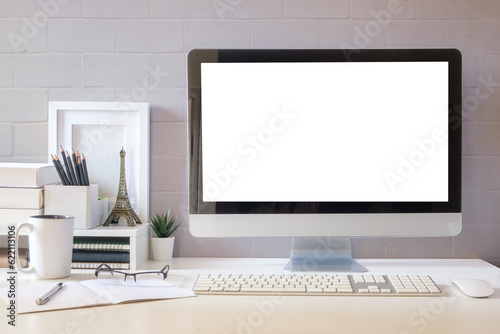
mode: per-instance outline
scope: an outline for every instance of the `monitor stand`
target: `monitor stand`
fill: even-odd
[[[291,257],[284,269],[288,271],[297,272],[364,272],[368,270],[352,259],[350,237],[340,238],[327,237],[309,238],[293,237]]]

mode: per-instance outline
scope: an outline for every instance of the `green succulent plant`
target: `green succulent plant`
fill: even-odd
[[[166,214],[161,214],[155,213],[155,216],[151,217],[149,223],[156,235],[160,238],[167,238],[171,236],[174,232],[182,223],[182,221],[178,224],[174,226],[177,217],[170,218],[170,208]]]

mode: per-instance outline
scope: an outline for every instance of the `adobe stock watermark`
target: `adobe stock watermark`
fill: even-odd
[[[397,185],[405,182],[405,180],[413,175],[435,152],[438,146],[447,142],[444,129],[439,128],[435,128],[429,137],[422,140],[414,140],[414,149],[406,156],[398,155],[398,165],[394,171],[385,171],[384,177],[392,192],[395,190]],[[462,106],[461,111],[455,107],[448,113],[444,113],[443,117],[449,118],[448,122],[450,123],[452,129],[456,129],[461,125],[463,120],[470,118],[472,113],[477,112],[480,107],[480,103],[488,100],[500,85],[500,82],[495,82],[491,74],[486,79],[482,76],[478,77],[479,85],[474,89],[474,93],[469,95],[462,99]]]
[[[97,295],[91,296],[86,297],[85,302],[86,307],[81,307],[76,310],[77,317],[76,317],[64,324],[63,333],[81,333],[83,329],[82,327],[94,321],[99,313],[103,311],[101,304],[102,300],[113,300],[113,296],[118,296],[123,293],[124,287],[120,285],[106,285],[106,287],[103,287],[96,291],[95,291]]]
[[[395,191],[397,185],[405,182],[405,180],[413,175],[417,169],[421,166],[430,158],[434,155],[439,145],[448,142],[444,130],[440,128],[435,128],[429,137],[421,140],[418,139],[414,141],[414,148],[407,156],[399,155],[398,158],[398,167],[393,171],[387,171],[384,173],[384,177],[391,191]]]
[[[265,324],[266,320],[270,318],[275,312],[276,306],[281,305],[286,301],[286,296],[282,295],[271,295],[268,299],[262,300],[256,300],[253,302],[254,310],[244,317],[240,316],[237,317],[237,323],[236,334],[252,334],[259,328]]]
[[[391,23],[393,16],[399,14],[403,9],[403,3],[411,2],[414,0],[389,0],[385,9],[377,11],[371,9],[370,14],[373,18],[373,20],[368,21],[363,28],[356,26],[354,28],[355,35],[353,41],[354,45],[351,45],[345,42],[340,43],[340,47],[343,51],[345,57],[349,62],[353,53],[359,53],[359,49],[366,48],[370,46],[372,39],[380,35],[384,27],[385,28]]]
[[[471,94],[463,98],[462,105],[462,112],[461,116],[457,115],[452,115],[450,118],[450,122],[455,122],[459,123],[460,117],[463,121],[467,119],[472,115],[470,114],[479,111],[480,103],[485,101],[489,99],[496,90],[496,89],[500,88],[500,82],[494,82],[491,74],[489,74],[487,78],[482,77],[484,76],[479,76],[477,80],[481,83],[474,89],[474,94]]]
[[[147,73],[143,78],[142,85],[133,87],[130,92],[130,94],[121,94],[119,100],[117,103],[117,107],[126,106],[128,101],[137,102],[142,102],[146,101],[149,92],[159,87],[165,78],[169,76],[169,72],[162,72],[158,64],[155,69],[149,67],[146,69]]]
[[[214,2],[214,6],[216,10],[216,14],[219,18],[223,19],[226,12],[231,12],[243,2],[243,0],[217,0]]]
[[[443,297],[433,298],[430,300],[428,305],[419,307],[416,311],[409,315],[408,319],[408,323],[411,328],[408,332],[408,330],[401,331],[397,334],[424,333],[438,318],[441,314],[445,313],[447,305],[456,302],[456,296],[447,297]]]
[[[290,111],[286,106],[280,109],[276,108],[272,109],[272,115],[265,126],[255,133],[247,136],[236,148],[237,157],[228,161],[223,169],[218,171],[212,171],[208,173],[208,180],[204,180],[204,197],[211,199],[217,198],[222,189],[226,188],[231,182],[232,178],[236,177],[242,173],[244,169],[243,165],[248,164],[255,160],[258,156],[260,152],[264,151],[275,139],[281,132],[285,131],[286,127],[295,119],[296,115]],[[244,162],[241,162],[242,158]]]
[[[42,0],[38,1],[40,8],[30,19],[24,17],[22,18],[23,24],[21,30],[21,35],[10,31],[7,36],[10,43],[15,52],[23,52],[29,42],[39,34],[41,28],[45,27],[48,23],[49,18],[55,17],[59,12],[62,5],[68,4],[71,0]]]
[[[350,238],[327,236],[325,237],[319,237],[315,238],[314,242],[309,242],[308,246],[314,249],[311,255],[304,257],[304,261],[298,264],[301,271],[318,271],[319,268],[327,266],[349,264],[352,259]]]

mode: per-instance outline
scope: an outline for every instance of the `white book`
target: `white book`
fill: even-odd
[[[0,163],[0,187],[42,187],[48,184],[60,183],[60,179],[54,166],[50,164],[24,163]]]
[[[27,222],[30,216],[39,215],[43,215],[45,210],[41,209],[37,210],[38,209],[0,209],[0,227],[6,227],[19,224],[17,223]]]
[[[17,188],[9,187],[7,188],[0,188],[0,209],[42,209],[44,205],[44,188]]]
[[[118,285],[102,285],[96,279],[79,282],[75,281],[64,282],[62,288],[51,297],[50,301],[42,305],[36,305],[35,300],[54,287],[57,281],[50,283],[43,283],[34,285],[17,287],[17,313],[20,314],[54,310],[87,307],[101,305],[113,305],[127,302],[192,297],[196,296],[193,292],[182,289],[171,284],[165,281],[160,282],[161,286],[157,287],[122,286]],[[10,303],[7,292],[9,288],[0,288],[0,296],[6,303]]]
[[[98,266],[102,264],[102,262],[72,262],[71,268],[74,269],[97,269]],[[128,263],[105,263],[113,269],[118,270],[129,270],[130,268],[130,264]]]

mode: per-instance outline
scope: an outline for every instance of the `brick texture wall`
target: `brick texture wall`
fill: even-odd
[[[108,101],[145,101],[151,103],[151,175],[150,192],[151,212],[172,208],[174,214],[187,222],[186,100],[185,55],[191,48],[336,48],[455,47],[462,51],[464,59],[463,192],[464,225],[462,234],[453,238],[398,239],[354,239],[354,255],[358,257],[406,257],[483,258],[500,265],[500,37],[500,0],[160,0],[1,0],[0,5],[0,162],[46,162],[48,154],[47,102],[51,100]],[[196,239],[188,232],[188,223],[176,232],[177,239],[175,253],[179,256],[289,256],[291,239]],[[133,93],[143,86],[148,69],[157,69],[164,74],[156,87],[141,95]]]

